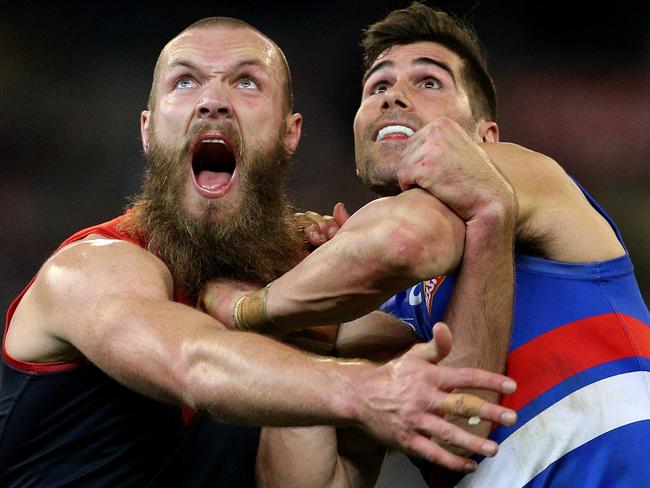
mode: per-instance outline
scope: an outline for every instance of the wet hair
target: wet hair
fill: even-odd
[[[496,120],[496,89],[487,67],[487,56],[472,26],[451,14],[425,5],[419,2],[414,2],[407,8],[393,11],[385,18],[369,26],[363,33],[361,45],[364,51],[364,68],[366,72],[370,69],[375,60],[385,51],[396,45],[405,45],[425,41],[435,42],[442,45],[457,54],[463,61],[461,76],[468,91],[472,113],[475,119]]]
[[[281,61],[285,77],[284,88],[284,103],[287,114],[293,110],[293,91],[291,75],[287,60],[283,52],[275,42],[263,33],[244,21],[235,18],[227,17],[208,17],[199,20],[191,24],[178,34],[175,38],[188,31],[199,28],[225,26],[235,28],[249,29],[259,34],[267,39],[277,50],[280,53]],[[165,49],[163,49],[158,58],[154,70],[152,83],[147,105],[149,110],[152,110],[155,105],[156,91],[156,87],[163,61]]]

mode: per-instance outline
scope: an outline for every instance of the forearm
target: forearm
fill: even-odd
[[[362,358],[381,363],[385,362],[404,352],[419,341],[417,336],[411,327],[392,315],[379,311],[375,311],[353,321],[341,324],[336,338],[335,349],[336,356],[350,358]]]
[[[244,424],[286,426],[323,424],[352,425],[356,422],[356,410],[358,399],[354,398],[353,382],[363,375],[365,370],[374,368],[370,364],[359,361],[348,361],[308,355],[266,337],[254,334],[224,331],[218,339],[201,338],[190,353],[187,381],[190,405],[230,421]]]
[[[454,337],[454,348],[451,353],[443,362],[446,366],[467,367],[476,367],[499,373],[504,371],[510,338],[514,287],[513,236],[515,223],[514,214],[510,207],[494,210],[485,218],[480,218],[468,224],[464,257],[459,271],[455,289],[447,310],[446,319],[453,329]],[[449,417],[449,421],[475,434],[488,437],[492,423],[485,421],[471,427],[465,418]],[[489,402],[499,403],[499,393],[465,389],[461,390],[476,395]],[[435,467],[438,477],[446,480],[447,474],[441,468]],[[464,454],[468,452],[453,450]]]
[[[300,425],[324,423],[351,425],[356,423],[358,399],[354,397],[355,388],[350,385],[376,367],[367,362],[339,360],[305,354],[291,347],[261,335],[227,330],[211,317],[192,308],[173,302],[130,297],[105,304],[76,344],[92,362],[122,383],[141,393],[164,401],[181,403],[234,423],[257,425]]]
[[[413,189],[397,196],[378,199],[365,206],[348,219],[335,237],[317,249],[291,270],[271,283],[271,287],[251,292],[244,287],[228,286],[215,282],[207,283],[202,293],[201,305],[204,310],[230,328],[282,335],[316,325],[347,322],[372,311],[392,295],[418,281],[449,272],[457,267],[463,253],[465,225],[449,208],[433,196],[420,189]]]
[[[301,488],[307,486],[315,488],[360,488],[374,486],[386,449],[357,429],[339,429],[329,426],[282,428],[263,428],[258,451],[256,471],[257,486],[261,488],[281,487],[286,488]]]
[[[257,486],[261,488],[312,486],[316,488],[330,486],[331,481],[336,477],[338,458],[336,435],[336,428],[331,426],[318,426],[316,427],[281,428],[263,428],[261,433],[256,462],[256,474]]]
[[[281,328],[348,321],[370,312],[399,290],[434,275],[447,273],[458,265],[463,248],[464,227],[456,215],[434,197],[420,190],[413,190],[392,198],[373,202],[352,216],[331,241],[320,247],[288,273],[274,281],[269,293],[267,314]]]
[[[493,212],[485,219],[480,218],[468,224],[466,234],[465,253],[459,270],[454,292],[447,310],[446,318],[454,334],[455,344],[453,351],[445,360],[445,364],[466,367],[478,367],[497,372],[503,372],[510,335],[513,304],[514,284],[513,242],[514,220],[512,211],[499,209]]]

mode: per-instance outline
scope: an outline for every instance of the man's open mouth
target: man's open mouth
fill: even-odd
[[[414,130],[404,125],[396,124],[390,124],[392,125],[387,125],[378,130],[375,136],[375,141],[380,142],[386,139],[391,139],[404,140],[409,138],[414,134]]]
[[[236,160],[235,153],[231,144],[226,139],[216,136],[206,135],[195,144],[193,152],[191,164],[194,183],[201,194],[207,197],[219,197],[225,193],[235,171],[236,167]]]

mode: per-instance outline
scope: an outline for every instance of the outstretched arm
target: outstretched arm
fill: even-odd
[[[150,253],[132,244],[104,239],[90,239],[65,247],[46,263],[14,314],[6,342],[7,351],[16,359],[36,362],[66,360],[82,355],[116,380],[137,392],[159,400],[187,405],[229,421],[243,424],[293,426],[323,424],[359,426],[383,442],[435,462],[445,462],[450,468],[463,469],[465,458],[444,455],[430,438],[448,427],[437,418],[449,389],[471,386],[506,391],[513,388],[505,377],[475,370],[452,370],[432,364],[425,345],[381,366],[366,361],[334,359],[308,355],[261,335],[229,331],[213,318],[192,308],[172,301],[171,277],[166,267]],[[473,451],[481,450],[487,441],[452,430],[454,442]],[[480,412],[484,418],[498,422],[508,410],[487,404]]]

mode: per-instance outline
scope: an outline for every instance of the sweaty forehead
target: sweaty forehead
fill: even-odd
[[[167,44],[161,53],[160,67],[163,71],[178,61],[192,61],[208,65],[218,70],[224,69],[244,59],[255,61],[270,70],[280,69],[281,63],[281,54],[275,45],[264,36],[253,30],[240,26],[220,25],[218,26],[206,26],[193,28],[182,33]]]

